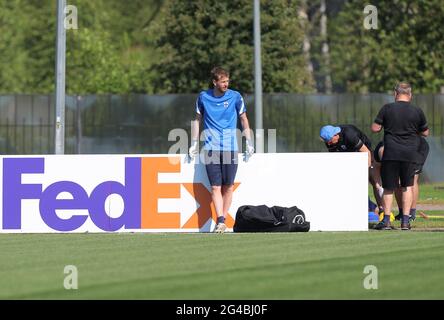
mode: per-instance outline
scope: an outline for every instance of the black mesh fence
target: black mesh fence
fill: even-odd
[[[190,121],[194,118],[196,95],[103,95],[67,96],[65,116],[65,154],[166,154],[174,141],[168,141],[168,134],[173,129],[182,129],[189,133],[190,129]],[[374,134],[370,132],[370,126],[382,105],[393,100],[393,96],[385,94],[367,94],[310,95],[288,94],[265,94],[263,98],[263,120],[265,132],[265,150],[267,150],[267,129],[276,129],[276,152],[313,152],[326,151],[319,137],[319,128],[326,124],[354,124],[367,134],[375,145],[382,137],[382,133]],[[54,95],[2,95],[0,99],[0,153],[5,154],[54,154]],[[428,140],[431,147],[431,152],[426,166],[431,176],[444,180],[444,175],[441,163],[444,156],[444,95],[414,95],[413,103],[422,108],[426,115],[432,135]],[[253,130],[255,117],[253,95],[244,95],[248,117]]]

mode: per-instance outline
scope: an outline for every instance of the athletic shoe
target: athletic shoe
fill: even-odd
[[[215,230],[213,231],[216,233],[224,233],[227,227],[226,226],[224,223],[218,223],[216,226]]]
[[[402,223],[401,226],[401,230],[410,230],[411,228],[411,227],[410,223]]]
[[[411,222],[415,220],[416,219],[416,215],[409,215],[409,222]],[[402,214],[398,214],[395,218],[395,220],[400,221],[402,220]]]
[[[390,222],[388,223],[387,224],[382,221],[378,223],[374,228],[376,230],[390,230],[394,229],[394,227],[390,225],[392,224]]]

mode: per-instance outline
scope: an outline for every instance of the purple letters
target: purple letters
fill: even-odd
[[[141,225],[141,158],[125,158],[125,180],[124,185],[115,181],[106,181],[98,185],[89,196],[82,186],[72,181],[59,181],[52,184],[42,191],[42,184],[22,184],[22,174],[33,174],[44,173],[44,158],[3,158],[3,229],[21,229],[21,199],[40,199],[39,206],[40,214],[44,222],[51,228],[58,231],[73,231],[82,226],[89,216],[83,214],[74,214],[68,219],[62,219],[56,214],[56,210],[62,209],[67,210],[88,210],[91,219],[97,227],[105,231],[116,231],[123,227],[127,229],[138,229]],[[105,199],[112,194],[117,194],[122,197],[124,204],[124,209],[121,217],[113,218],[105,212]],[[72,199],[57,199],[58,194],[65,192],[72,194]]]

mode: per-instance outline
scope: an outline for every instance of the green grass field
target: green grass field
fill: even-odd
[[[419,216],[417,218],[412,224],[412,228],[416,230],[418,230],[422,228],[424,229],[431,228],[444,228],[444,211],[427,211],[428,219],[425,219]],[[398,227],[399,222],[394,225]]]
[[[429,230],[444,230],[444,210],[427,211],[429,220],[418,216],[411,231],[328,232],[236,234],[87,234],[0,234],[0,299],[157,299],[170,300],[233,299],[237,300],[268,299],[444,299],[444,233]],[[444,204],[444,192],[435,185],[423,185],[421,189],[421,203]],[[372,264],[378,269],[378,290],[364,289],[364,267]],[[66,290],[63,285],[65,279],[64,268],[68,265],[75,265],[78,271],[78,290]]]
[[[420,196],[418,202],[418,209],[422,206],[428,206],[436,209],[418,210],[417,218],[413,224],[412,223],[412,228],[418,230],[422,229],[439,228],[444,228],[444,184],[420,184]],[[393,206],[393,211],[396,216],[398,212],[396,201],[394,201]],[[375,202],[373,192],[369,185],[369,192],[370,198]],[[422,218],[419,214],[421,211],[428,215],[429,219]],[[399,222],[395,222],[395,226],[399,228]]]
[[[444,204],[444,184],[440,183],[442,184],[420,184],[420,192],[419,199],[418,203],[427,204]]]
[[[437,210],[435,211],[427,211],[427,219],[422,217],[418,213],[416,219],[411,225],[413,230],[418,231],[422,230],[426,231],[430,229],[443,229],[444,232],[444,210]],[[400,221],[395,221],[391,224],[396,228],[400,228]],[[369,224],[369,228],[371,228],[376,224]]]
[[[444,249],[443,232],[370,231],[366,232],[325,232],[265,234],[48,234],[28,234],[0,235],[0,248],[2,255],[0,266],[0,299],[217,299],[434,299],[444,299]],[[78,272],[78,290],[64,290],[65,265],[76,265]],[[365,265],[375,265],[378,271],[378,290],[364,289],[363,282],[367,274],[363,274]]]
[[[444,184],[440,183],[441,184],[420,184],[420,192],[418,204],[429,204],[444,205]],[[371,186],[369,184],[368,190],[370,198],[374,201],[375,200]]]

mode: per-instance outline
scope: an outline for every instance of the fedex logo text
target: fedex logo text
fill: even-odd
[[[211,193],[203,183],[158,183],[158,173],[181,173],[180,157],[126,157],[124,161],[124,183],[110,180],[99,183],[89,194],[81,184],[69,180],[53,182],[45,188],[40,183],[26,183],[22,182],[23,175],[40,175],[45,173],[45,158],[41,157],[34,158],[3,158],[2,229],[7,230],[20,230],[22,226],[22,219],[27,218],[22,210],[22,200],[38,199],[38,210],[44,223],[53,230],[64,232],[73,231],[83,226],[89,217],[95,226],[104,231],[116,231],[122,229],[194,229],[201,228],[211,219],[216,220],[215,208],[211,200]],[[195,212],[185,220],[181,222],[181,212],[159,212],[158,200],[163,198],[180,199],[182,186],[192,196],[199,205]],[[116,193],[122,198],[124,207],[121,215],[117,217],[111,217],[105,209],[105,202],[108,197]],[[68,210],[73,212],[69,218],[62,218],[57,214],[57,210]],[[57,197],[62,193],[70,194],[69,199],[61,199]],[[234,225],[234,220],[229,215],[227,223],[230,228]],[[84,213],[86,209],[88,214]]]

